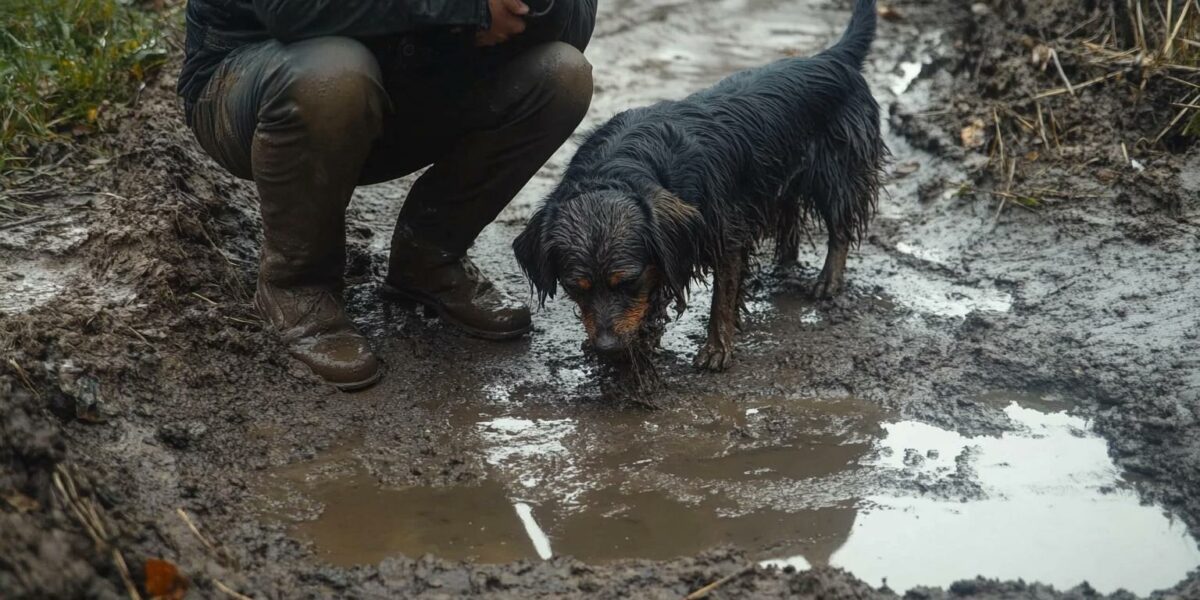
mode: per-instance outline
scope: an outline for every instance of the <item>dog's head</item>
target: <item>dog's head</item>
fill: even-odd
[[[700,211],[664,189],[658,188],[640,194],[621,191],[593,191],[547,202],[533,217],[513,245],[517,258],[542,300],[555,296],[559,285],[578,307],[591,347],[603,356],[619,357],[629,351],[638,338],[638,333],[671,302],[684,303],[689,282],[696,269],[696,254],[704,224]]]

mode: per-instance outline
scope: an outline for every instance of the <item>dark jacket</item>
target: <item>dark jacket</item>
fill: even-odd
[[[366,41],[431,30],[459,31],[465,45],[471,40],[474,32],[490,24],[487,0],[188,0],[186,15],[186,56],[178,83],[178,92],[189,106],[195,102],[215,70],[227,56],[242,46],[270,39],[286,42],[321,36],[341,35]],[[597,0],[542,0],[541,4],[554,7],[554,20],[562,21],[561,39],[583,50],[594,26]]]

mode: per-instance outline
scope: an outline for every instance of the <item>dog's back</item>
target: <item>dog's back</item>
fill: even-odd
[[[880,168],[888,153],[879,135],[879,108],[860,72],[875,31],[875,0],[858,0],[850,24],[838,44],[813,57],[786,59],[734,74],[715,85],[678,101],[667,101],[621,113],[590,135],[569,166],[563,182],[602,182],[617,179],[654,181],[700,209],[721,236],[776,237],[785,253],[797,242],[807,216],[820,216],[828,228],[851,241],[858,240],[873,212]]]

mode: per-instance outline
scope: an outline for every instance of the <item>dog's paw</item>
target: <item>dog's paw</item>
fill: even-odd
[[[732,348],[726,345],[708,342],[698,351],[693,361],[693,365],[698,369],[719,372],[728,369],[732,364]]]

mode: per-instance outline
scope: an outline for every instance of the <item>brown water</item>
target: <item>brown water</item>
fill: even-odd
[[[453,411],[454,430],[468,433],[452,443],[469,444],[494,472],[493,480],[445,487],[392,487],[381,484],[356,456],[363,446],[357,440],[307,462],[282,467],[272,472],[263,493],[273,501],[273,517],[291,522],[297,537],[313,541],[319,554],[330,562],[346,565],[375,563],[388,556],[434,554],[444,558],[496,562],[539,557],[534,540],[542,535],[555,554],[568,554],[593,563],[629,558],[668,559],[727,544],[750,549],[762,557],[801,554],[823,563],[846,540],[856,514],[852,497],[800,506],[788,501],[774,508],[761,490],[802,481],[823,482],[857,470],[881,431],[879,409],[857,401],[793,401],[787,410],[767,405],[750,409],[714,395],[670,419],[664,414],[619,410],[593,413],[586,424],[544,413],[521,418],[491,416],[488,408],[475,405]],[[729,487],[755,491],[752,498],[738,498]],[[529,515],[523,519],[516,506],[528,506]]]
[[[841,566],[868,581],[902,590],[915,585],[939,585],[976,574],[1006,578],[1026,577],[1068,588],[1086,580],[1102,590],[1123,587],[1142,593],[1171,584],[1200,563],[1200,552],[1181,524],[1156,507],[1143,505],[1110,461],[1105,443],[1059,403],[1032,395],[990,394],[976,401],[1003,403],[1014,429],[1004,435],[971,437],[922,423],[902,420],[854,399],[771,398],[739,403],[720,397],[697,398],[695,406],[663,413],[599,410],[572,418],[579,406],[553,409],[469,403],[450,411],[457,437],[446,441],[487,463],[488,479],[438,487],[382,485],[363,444],[353,441],[310,460],[273,470],[261,490],[269,519],[285,522],[326,561],[341,565],[374,564],[390,556],[433,555],[493,564],[565,554],[590,563],[685,556],[721,545],[736,545],[764,564]]]

